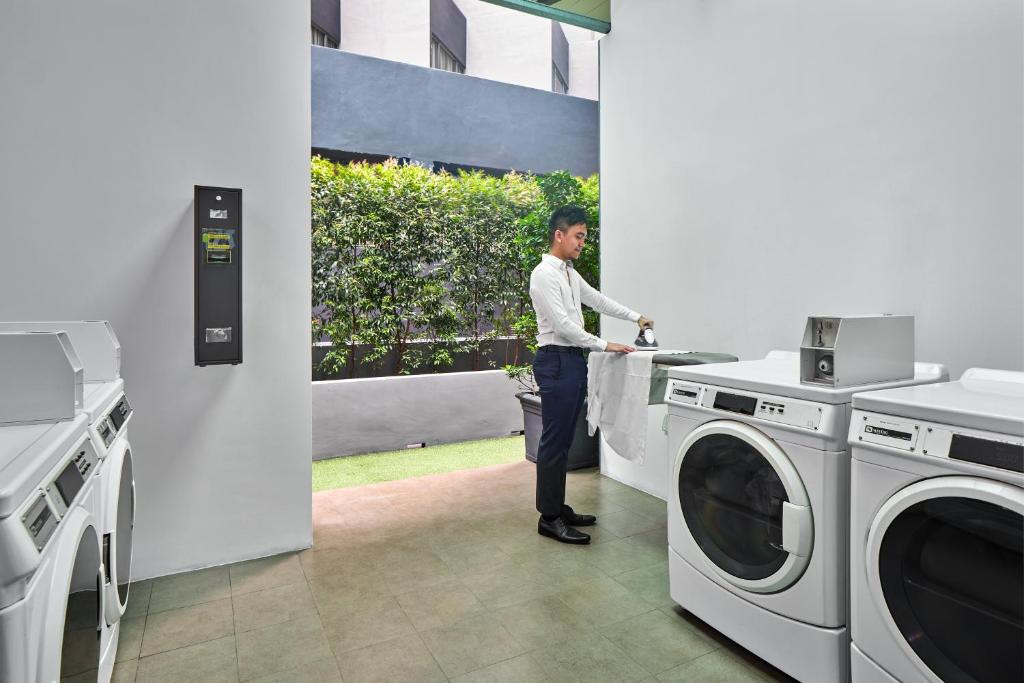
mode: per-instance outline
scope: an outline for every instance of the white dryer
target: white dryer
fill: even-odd
[[[120,375],[121,347],[112,327],[107,321],[35,321],[35,322],[0,322],[0,333],[19,331],[61,331],[66,333],[83,366],[83,408],[89,419],[90,434],[100,460],[97,466],[99,480],[98,509],[105,575],[103,588],[107,593],[105,617],[109,626],[114,627],[126,610],[130,584],[135,504],[134,463],[127,428],[133,412],[124,391],[124,382]],[[111,639],[111,646],[116,648],[117,637]]]
[[[114,636],[102,616],[104,611],[103,570],[98,514],[97,475],[98,454],[88,434],[88,416],[83,413],[57,421],[24,420],[28,424],[12,424],[0,414],[0,463],[0,681],[50,682],[73,676],[108,681],[115,661],[109,643]],[[18,361],[10,356],[12,336],[0,334],[0,365]],[[54,368],[71,365],[69,357],[50,357],[42,374],[51,374]],[[0,393],[34,391],[30,388],[2,384]],[[30,366],[20,373],[23,378],[32,376]],[[44,339],[46,335],[35,335],[32,341]],[[53,384],[55,391],[64,389],[60,384]]]
[[[956,383],[856,394],[849,438],[852,447],[851,566],[852,679],[858,683],[991,682],[1024,681],[1024,377],[1024,373],[971,368]]]
[[[847,572],[849,456],[846,442],[853,389],[836,389],[800,384],[799,354],[774,350],[764,360],[670,369],[667,393],[671,463],[668,517],[670,592],[677,603],[776,667],[805,682],[848,680]],[[917,364],[915,378],[884,386],[943,381],[947,376],[943,365]]]

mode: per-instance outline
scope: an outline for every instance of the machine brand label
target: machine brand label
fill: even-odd
[[[868,434],[873,434],[889,438],[904,440],[909,442],[912,438],[912,433],[870,425],[865,425],[864,432]]]

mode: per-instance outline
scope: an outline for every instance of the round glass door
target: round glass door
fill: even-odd
[[[123,607],[127,603],[131,573],[132,545],[135,503],[134,496],[133,461],[131,452],[128,448],[125,452],[121,467],[119,486],[117,492],[117,512],[115,532],[116,572],[117,589],[119,602]]]
[[[102,604],[99,544],[95,530],[88,526],[80,537],[65,607],[60,667],[61,680],[72,676],[91,677],[98,676],[100,657],[100,647]]]
[[[902,641],[940,681],[994,682],[1024,680],[1024,517],[1022,511],[1024,492],[1016,488],[1017,502],[999,499],[999,487],[1012,496],[1015,487],[959,477],[933,479],[946,485],[939,492],[915,485],[900,493],[905,502],[878,513],[884,522],[869,540],[877,570],[876,579],[892,622]],[[964,479],[975,483],[959,495],[948,484]],[[994,495],[977,495],[978,483],[992,485]]]
[[[792,584],[801,574],[809,556],[812,527],[807,497],[796,471],[783,452],[767,437],[749,426],[737,423],[721,422],[702,425],[681,446],[677,488],[679,503],[685,523],[695,543],[718,571],[736,585],[756,592],[774,592]]]

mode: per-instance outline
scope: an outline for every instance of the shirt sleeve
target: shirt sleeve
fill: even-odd
[[[607,297],[587,283],[583,277],[576,273],[580,283],[580,294],[581,302],[600,313],[617,318],[635,322],[639,320],[640,314]]]
[[[575,346],[587,348],[597,351],[604,351],[608,343],[589,332],[570,318],[563,302],[560,283],[557,274],[541,269],[532,273],[530,287],[531,298],[536,313],[550,322],[555,332]]]

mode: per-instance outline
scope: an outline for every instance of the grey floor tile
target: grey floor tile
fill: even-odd
[[[146,617],[145,628],[142,638],[141,656],[146,656],[233,635],[234,626],[231,620],[231,599],[227,598],[188,607],[181,607],[151,614]]]
[[[559,599],[597,628],[612,624],[650,611],[655,607],[610,578],[605,578],[588,582],[576,588],[558,594]]]
[[[667,547],[656,549],[635,541],[629,537],[617,540],[586,547],[584,555],[586,560],[609,575],[613,575],[667,561]]]
[[[674,619],[659,611],[655,610],[600,629],[603,635],[620,647],[634,660],[641,664],[650,674],[657,674],[718,649],[721,645],[682,619]]]
[[[329,575],[309,580],[309,586],[316,606],[324,620],[334,620],[344,615],[349,614],[387,608],[396,604],[387,584],[383,579],[375,575],[350,576],[346,575]]]
[[[205,603],[230,597],[231,591],[228,566],[221,566],[154,579],[149,607],[150,613]]]
[[[417,551],[402,556],[401,558],[380,567],[381,575],[387,583],[389,590],[396,595],[415,590],[426,590],[457,577],[454,573],[435,553],[426,551]]]
[[[198,605],[159,612],[149,615],[147,619],[141,649],[142,657],[233,635],[234,631],[231,600],[229,598]]]
[[[295,668],[252,679],[250,683],[342,683],[341,675],[336,661],[333,657],[303,664]]]
[[[128,600],[123,618],[132,618],[142,616],[148,613],[153,584],[153,580],[145,580],[141,581],[135,581],[130,584]]]
[[[630,536],[629,541],[666,556],[667,562],[667,549],[668,545],[667,532],[667,528],[661,528]]]
[[[110,683],[135,683],[137,676],[139,661],[136,659],[115,663]]]
[[[319,618],[314,617],[300,619],[237,634],[239,676],[241,681],[248,681],[254,678],[292,669],[308,663],[330,658],[332,654]]]
[[[634,570],[615,575],[614,580],[649,603],[658,607],[670,607],[675,604],[670,594],[670,589],[668,565],[664,563]]]
[[[570,681],[584,683],[620,683],[640,681],[649,676],[648,672],[644,669],[617,646],[599,634],[594,633],[535,651],[530,654],[553,681]]]
[[[181,683],[185,681],[202,681],[206,683],[238,683],[238,676],[234,636],[217,640],[203,643],[142,658],[139,661],[136,683]]]
[[[544,598],[514,605],[497,610],[497,615],[501,622],[519,643],[528,649],[534,649],[553,644],[593,630],[588,620],[557,599]]]
[[[657,680],[663,683],[685,682],[690,683],[763,683],[766,679],[751,665],[727,649],[722,648],[676,667],[657,676]]]
[[[301,618],[315,617],[318,613],[308,585],[303,583],[290,584],[255,592],[236,595],[232,598],[235,632],[239,633]]]
[[[384,683],[413,681],[425,683],[442,682],[447,680],[434,658],[417,635],[410,635],[348,652],[339,657],[340,667],[345,683]]]
[[[230,565],[230,574],[231,590],[233,595],[238,595],[296,583],[303,583],[307,580],[298,557],[294,552],[280,555],[248,561]]]
[[[498,568],[510,557],[501,548],[491,542],[483,542],[451,546],[435,550],[436,555],[458,576],[473,574]]]
[[[415,633],[415,628],[393,596],[390,607],[374,609],[370,611],[350,613],[333,620],[325,620],[324,625],[331,648],[337,657],[347,652]]]
[[[649,518],[659,523],[663,528],[666,524],[668,507],[666,501],[653,497],[632,502],[629,509],[634,512]]]
[[[396,599],[416,629],[420,631],[452,625],[470,616],[483,612],[485,607],[461,581],[453,580],[435,587],[428,591],[415,591],[397,596]]]
[[[448,677],[454,677],[513,657],[525,652],[525,648],[505,629],[496,615],[484,614],[467,619],[453,626],[425,631],[420,634],[425,644]]]
[[[654,520],[629,510],[623,511],[601,516],[597,526],[609,530],[619,537],[624,537],[657,529],[664,527],[664,522]]]
[[[127,618],[123,617],[120,621],[117,652],[115,661],[119,662],[137,659],[140,655],[141,647],[146,621],[146,616]]]
[[[453,683],[551,683],[552,679],[548,678],[541,666],[528,654],[524,654],[451,679]]]
[[[371,559],[379,552],[379,545],[353,545],[346,547],[334,547],[322,549],[313,549],[305,551],[299,554],[300,563],[307,579],[336,574],[349,575],[355,575],[371,573],[375,570]]]

